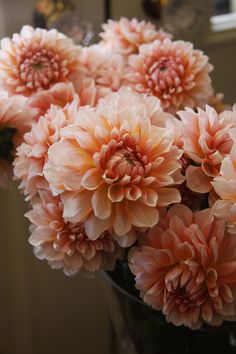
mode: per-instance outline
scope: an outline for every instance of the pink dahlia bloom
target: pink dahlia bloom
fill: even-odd
[[[5,38],[1,40],[0,61],[0,87],[5,89],[11,94],[21,94],[25,96],[30,96],[35,93],[40,91],[47,90],[55,84],[59,82],[65,82],[72,81],[76,72],[79,68],[80,62],[81,51],[80,47],[74,45],[72,40],[68,38],[54,29],[49,31],[40,28],[34,29],[29,26],[24,26],[19,34],[14,34],[12,38]]]
[[[27,101],[27,105],[35,109],[37,113],[35,117],[37,119],[45,115],[50,108],[52,104],[63,108],[69,103],[71,103],[77,96],[75,92],[74,87],[72,83],[58,83],[47,90],[41,91],[31,96]]]
[[[72,103],[67,105],[63,109],[57,106],[51,106],[46,115],[39,118],[38,122],[33,125],[31,131],[25,134],[23,143],[18,147],[14,164],[14,174],[16,179],[21,181],[19,188],[23,190],[28,199],[30,199],[37,194],[40,189],[48,189],[48,184],[43,175],[43,169],[48,157],[48,150],[51,145],[59,140],[61,136],[60,133],[61,129],[74,121],[78,108],[78,101],[75,99]]]
[[[221,218],[227,221],[230,227],[230,232],[236,233],[236,143],[234,143],[229,155],[225,157],[221,165],[220,174],[213,180],[212,184],[215,191],[219,196],[220,199],[216,201],[216,202],[213,206],[213,211],[216,216]]]
[[[152,227],[158,221],[159,215],[158,208],[180,201],[180,194],[172,185],[182,182],[182,177],[179,173],[180,165],[178,161],[183,152],[172,145],[172,139],[166,128],[159,127],[151,123],[152,119],[158,121],[158,117],[162,115],[158,100],[140,95],[129,89],[123,89],[116,93],[112,93],[102,100],[96,108],[80,108],[76,124],[62,130],[63,137],[61,141],[51,146],[49,150],[49,159],[44,171],[46,177],[54,193],[62,193],[61,197],[64,204],[64,218],[72,222],[84,222],[86,232],[90,238],[95,239],[105,230],[112,228],[122,244],[126,246],[134,241],[136,236],[129,235],[133,227]]]
[[[136,278],[136,286],[140,291],[141,295],[146,303],[158,310],[162,310],[167,320],[177,326],[184,325],[193,329],[199,329],[204,323],[213,326],[218,326],[225,320],[236,320],[236,240],[235,235],[227,233],[224,220],[217,220],[210,209],[202,210],[194,213],[188,208],[180,204],[171,207],[167,213],[165,220],[150,230],[146,236],[146,243],[139,249],[133,250],[130,255],[130,267]]]
[[[164,110],[174,113],[179,109],[188,106],[192,108],[199,107],[203,107],[208,101],[213,92],[210,79],[209,74],[213,67],[208,62],[208,57],[204,55],[201,51],[193,49],[193,45],[189,42],[179,41],[172,41],[168,38],[161,42],[157,40],[149,44],[145,44],[140,47],[139,54],[129,56],[129,68],[126,77],[128,84],[132,86],[138,92],[156,96],[160,99]]]
[[[118,257],[120,256],[119,248],[107,230],[101,234],[96,240],[92,240],[87,237],[83,223],[73,223],[65,221],[63,217],[63,206],[59,197],[53,197],[50,191],[45,191],[40,193],[40,198],[34,202],[31,210],[26,215],[32,224],[30,228],[31,234],[29,240],[30,244],[34,246],[34,254],[40,259],[45,259],[53,269],[62,269],[66,275],[73,275],[80,272],[90,275],[102,268],[108,270],[112,270]]]
[[[35,112],[33,109],[27,108],[26,103],[26,98],[22,96],[13,96],[9,98],[8,94],[4,91],[0,91],[0,186],[6,188],[12,176],[12,172],[11,163],[14,157],[16,147],[20,144],[23,139],[23,134],[30,129],[31,125]]]
[[[93,79],[95,84],[96,90],[96,101],[100,98],[105,96],[112,91],[117,91],[122,86],[124,78],[124,73],[127,66],[127,61],[121,54],[114,53],[114,49],[110,46],[104,46],[100,44],[96,44],[86,48],[83,48],[83,64],[85,68],[83,74]]]
[[[135,17],[132,20],[122,17],[119,21],[110,20],[106,23],[102,25],[104,32],[100,33],[100,37],[103,39],[102,43],[111,45],[114,51],[124,55],[129,55],[133,53],[137,53],[141,44],[152,42],[157,39],[162,41],[166,38],[171,38],[171,34],[167,33],[162,30],[156,30],[155,26],[149,22],[141,21],[140,23]]]
[[[236,112],[232,111],[226,111],[218,115],[212,107],[207,106],[205,111],[200,109],[196,112],[188,108],[184,111],[177,112],[181,120],[182,133],[184,142],[184,153],[186,157],[192,160],[195,164],[187,167],[186,172],[187,186],[193,191],[200,193],[204,193],[209,192],[212,187],[211,182],[213,178],[219,175],[221,164],[225,156],[230,152],[233,142],[231,137],[228,131],[236,124]]]

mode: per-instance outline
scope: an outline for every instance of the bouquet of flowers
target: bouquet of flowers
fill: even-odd
[[[236,109],[223,104],[223,96],[214,92],[209,75],[213,68],[203,51],[194,49],[192,43],[172,39],[171,35],[149,23],[123,18],[104,24],[100,43],[86,47],[74,45],[71,39],[55,30],[34,29],[25,25],[20,33],[1,40],[0,57],[0,183],[4,188],[13,174],[31,207],[26,216],[31,221],[29,242],[33,247],[35,256],[48,262],[53,269],[62,269],[65,274],[73,275],[79,272],[89,276],[102,269],[111,270],[122,262],[127,264],[134,277],[135,284],[143,301],[164,314],[168,322],[198,330],[203,324],[218,326],[224,321],[236,320]]]

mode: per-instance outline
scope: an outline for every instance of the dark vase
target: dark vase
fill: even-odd
[[[108,281],[110,290],[107,299],[111,323],[111,345],[113,354],[214,354],[231,354],[236,353],[236,323],[232,322],[226,322],[222,325],[218,327],[203,326],[200,330],[193,331],[183,326],[177,327],[166,322],[164,316],[158,311],[154,310],[150,307],[142,302],[139,298],[133,295],[119,285],[116,280],[117,275],[116,272],[106,272],[105,277]]]

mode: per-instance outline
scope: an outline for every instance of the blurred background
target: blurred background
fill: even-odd
[[[107,289],[102,276],[98,275],[93,281],[76,277],[68,278],[59,271],[52,271],[47,264],[34,258],[31,247],[27,241],[29,235],[27,222],[23,217],[27,207],[15,186],[11,192],[0,191],[1,212],[0,217],[0,339],[0,354],[110,354],[115,352],[110,345],[109,320],[106,297]],[[231,104],[236,101],[235,96],[236,67],[234,63],[236,58],[236,0],[139,0],[70,0],[0,0],[0,37],[9,36],[20,30],[23,24],[39,25],[59,28],[71,35],[77,43],[81,42],[86,45],[97,41],[101,23],[107,18],[111,17],[117,20],[120,16],[135,17],[142,19],[148,19],[172,32],[176,38],[189,39],[210,56],[210,61],[215,67],[212,77],[216,92],[225,92],[225,101]],[[47,8],[50,1],[56,1],[59,5],[56,11],[48,17]]]

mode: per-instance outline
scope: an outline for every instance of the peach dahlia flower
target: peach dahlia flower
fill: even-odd
[[[171,34],[167,33],[162,30],[156,30],[155,26],[151,22],[139,21],[135,18],[131,20],[121,17],[119,21],[110,20],[106,23],[102,25],[104,32],[100,33],[100,37],[103,39],[102,43],[111,45],[114,51],[124,55],[128,55],[133,53],[137,53],[139,49],[139,46],[145,43],[149,43],[157,39],[162,40],[166,38],[171,38]]]
[[[54,29],[49,31],[40,28],[34,29],[29,26],[24,26],[19,34],[14,34],[12,38],[5,38],[1,40],[0,59],[0,87],[5,89],[11,94],[21,94],[25,96],[30,96],[38,91],[47,90],[56,83],[61,82],[66,82],[71,81],[77,70],[80,64],[80,59],[81,51],[80,47],[74,45],[72,40],[68,38]]]
[[[235,141],[229,155],[225,157],[221,165],[220,174],[213,180],[212,184],[215,191],[219,196],[219,198],[213,206],[213,211],[217,217],[219,217],[227,221],[230,227],[229,231],[236,233],[236,144]]]
[[[69,103],[71,103],[77,96],[75,92],[74,87],[72,83],[58,83],[47,90],[41,91],[33,95],[28,99],[27,104],[30,107],[34,108],[37,112],[35,118],[38,119],[42,116],[44,116],[50,108],[52,104],[63,108]]]
[[[172,145],[172,138],[166,129],[151,124],[152,118],[161,114],[158,100],[140,95],[127,88],[114,93],[109,94],[105,99],[101,100],[97,108],[80,108],[76,124],[62,130],[63,137],[61,141],[51,146],[49,150],[49,159],[44,170],[45,175],[54,193],[62,193],[61,197],[64,204],[64,218],[72,222],[84,222],[86,232],[90,238],[95,239],[104,231],[112,228],[122,244],[126,246],[134,241],[135,235],[129,235],[133,227],[152,227],[159,219],[158,207],[164,206],[180,201],[180,193],[172,186],[183,180],[178,171],[180,167],[178,161],[183,152]]]
[[[31,131],[25,134],[23,143],[18,147],[15,160],[14,161],[14,171],[15,179],[20,180],[19,188],[23,190],[27,200],[35,196],[40,189],[48,189],[48,184],[43,175],[43,169],[48,157],[48,150],[51,145],[60,139],[60,130],[64,127],[73,122],[77,113],[78,105],[79,104],[76,98],[72,103],[67,105],[63,109],[57,106],[52,106],[47,112],[45,116],[41,116],[37,122],[32,127]]]
[[[184,111],[177,112],[181,120],[182,133],[184,144],[184,152],[185,156],[194,162],[195,166],[191,165],[186,169],[187,186],[192,190],[199,193],[204,193],[209,192],[212,187],[211,182],[213,178],[219,175],[221,164],[225,156],[230,152],[233,142],[231,137],[229,131],[236,123],[236,112],[232,111],[226,111],[218,115],[212,107],[206,105],[206,111],[200,109],[196,112],[188,108]]]
[[[129,69],[126,75],[127,82],[138,92],[156,96],[160,99],[164,110],[174,113],[179,109],[188,106],[192,108],[205,106],[213,92],[209,75],[213,67],[208,62],[208,57],[198,50],[194,50],[193,45],[189,42],[179,41],[172,41],[168,38],[161,42],[157,40],[149,44],[145,44],[140,47],[139,54],[129,56]]]
[[[73,275],[79,272],[90,274],[101,269],[112,270],[116,261],[120,254],[118,246],[108,231],[104,232],[96,240],[92,240],[87,237],[83,223],[72,223],[68,222],[63,219],[63,206],[59,197],[53,197],[50,191],[44,191],[40,193],[40,198],[34,202],[31,210],[26,215],[32,224],[30,228],[31,234],[29,240],[30,244],[34,246],[34,254],[40,259],[45,259],[53,269],[62,269],[66,275]]]
[[[12,176],[12,170],[11,163],[14,158],[15,150],[21,142],[23,138],[24,133],[30,129],[33,118],[35,114],[34,110],[27,107],[26,104],[26,98],[22,96],[13,96],[9,98],[8,93],[4,91],[0,91],[0,186],[6,188]]]
[[[199,329],[204,323],[213,326],[218,326],[225,320],[236,320],[236,240],[235,235],[227,233],[224,220],[217,220],[210,209],[206,209],[194,213],[188,208],[182,204],[172,206],[167,213],[164,221],[150,230],[144,239],[145,244],[139,249],[134,249],[130,254],[130,267],[136,278],[136,287],[140,289],[140,293],[146,303],[158,310],[162,310],[167,320],[177,326],[184,325],[193,329]]]
[[[104,46],[100,44],[96,44],[89,47],[83,48],[83,64],[85,68],[83,72],[85,76],[93,79],[95,84],[96,91],[96,95],[95,104],[99,98],[106,96],[109,92],[113,91],[117,91],[122,85],[124,78],[124,73],[127,66],[127,60],[121,55],[117,53],[114,53],[114,49],[110,46]]]

